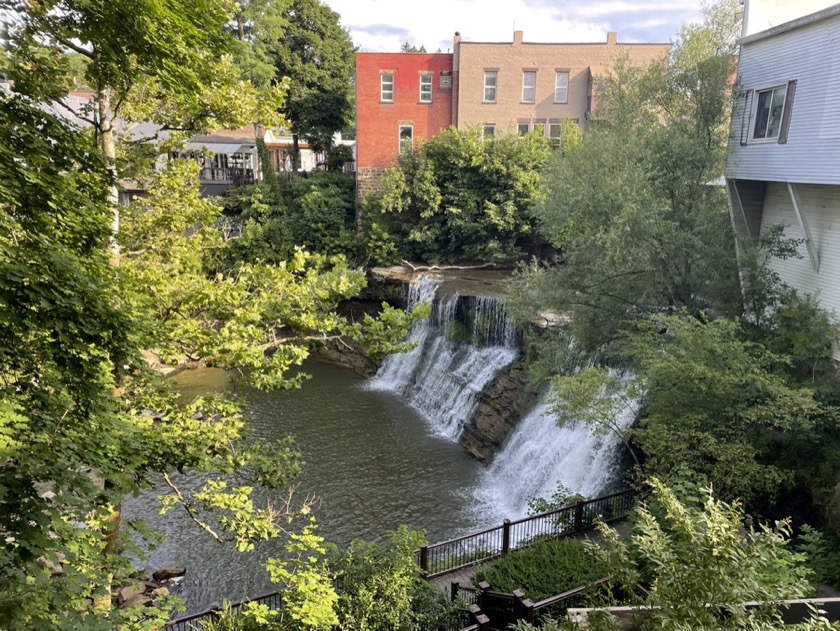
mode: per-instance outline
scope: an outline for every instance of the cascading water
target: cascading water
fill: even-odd
[[[610,491],[620,478],[623,444],[616,432],[596,437],[582,421],[574,421],[561,427],[556,421],[545,398],[520,422],[492,463],[483,473],[481,481],[476,491],[477,508],[486,515],[493,514],[500,520],[506,518],[515,519],[526,515],[528,498],[550,498],[560,484],[572,493],[590,497],[596,497]],[[638,403],[632,400],[621,412],[616,421],[617,428],[622,432],[632,427],[638,412]]]
[[[457,440],[465,423],[470,419],[483,389],[497,374],[512,363],[518,354],[515,326],[496,297],[462,297],[455,293],[441,296],[441,281],[427,277],[423,277],[409,286],[408,309],[427,301],[433,304],[432,314],[427,320],[416,325],[407,339],[418,346],[410,353],[393,355],[386,360],[369,386],[373,389],[386,390],[398,393],[427,420],[434,434],[453,441]]]

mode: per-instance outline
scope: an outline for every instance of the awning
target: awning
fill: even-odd
[[[204,142],[187,142],[184,148],[188,151],[199,152],[197,151],[207,150],[215,154],[221,154],[250,153],[252,147],[247,145],[222,143]]]

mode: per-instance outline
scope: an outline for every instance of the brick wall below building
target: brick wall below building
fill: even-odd
[[[369,194],[378,197],[382,194],[382,184],[381,180],[386,169],[373,167],[359,168],[356,173],[357,195],[359,200],[364,200]]]

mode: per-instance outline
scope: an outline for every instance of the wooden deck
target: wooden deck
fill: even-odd
[[[452,582],[457,582],[464,587],[473,587],[473,580],[476,569],[476,566],[469,566],[467,567],[452,571],[430,579],[427,581],[433,586],[449,594]]]

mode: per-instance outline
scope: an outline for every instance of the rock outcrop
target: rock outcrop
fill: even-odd
[[[488,463],[499,450],[515,426],[536,403],[539,394],[528,386],[520,367],[499,374],[484,390],[472,418],[464,428],[459,440],[462,445],[469,454],[484,463]]]

